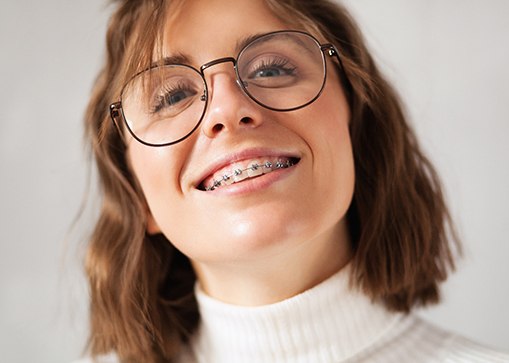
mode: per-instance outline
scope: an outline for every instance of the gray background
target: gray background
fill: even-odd
[[[81,256],[97,203],[91,198],[80,222],[70,228],[87,191],[87,163],[83,148],[81,119],[95,75],[101,63],[106,22],[110,10],[103,1],[93,0],[3,1],[0,16],[0,339],[1,362],[68,362],[79,356],[86,337],[87,291],[81,272]],[[506,140],[509,136],[508,110],[509,98],[509,2],[504,0],[347,0],[348,4],[362,25],[366,36],[384,71],[396,85],[406,103],[422,144],[441,173],[451,208],[465,245],[466,255],[459,265],[459,271],[444,284],[444,304],[420,313],[436,323],[483,343],[509,351],[509,285],[507,281],[509,274],[509,151]]]

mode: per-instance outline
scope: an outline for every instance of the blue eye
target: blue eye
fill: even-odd
[[[181,91],[174,92],[170,94],[165,95],[165,97],[167,104],[172,105],[174,105],[183,100],[187,97],[190,96],[185,92],[187,91],[179,90]]]
[[[157,113],[164,109],[174,109],[175,112],[178,112],[179,108],[184,109],[190,99],[198,93],[193,89],[185,84],[180,84],[176,83],[178,84],[165,85],[160,94],[156,98],[155,103],[152,108],[152,113]]]
[[[294,76],[296,68],[292,66],[286,59],[276,57],[266,60],[262,60],[260,64],[256,66],[254,70],[250,72],[248,77],[249,79],[264,78],[268,78],[290,76]]]
[[[263,69],[256,72],[255,77],[274,77],[281,76],[282,74],[282,70],[277,68],[266,68],[268,69]]]
[[[242,78],[245,86],[250,88],[254,87],[267,89],[272,88],[272,89],[295,86],[301,79],[301,75],[296,66],[294,65],[298,63],[290,61],[288,57],[276,56],[270,56],[266,55],[249,63],[247,69],[241,69],[241,74],[245,74],[246,76]]]

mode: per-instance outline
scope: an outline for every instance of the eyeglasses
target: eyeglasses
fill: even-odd
[[[281,112],[297,110],[311,104],[320,96],[325,84],[327,67],[324,52],[329,56],[336,56],[341,67],[341,61],[336,48],[331,44],[320,44],[318,40],[309,34],[299,31],[276,31],[259,36],[243,47],[236,58],[229,57],[217,59],[204,64],[198,69],[185,64],[169,64],[153,66],[137,74],[128,81],[121,91],[120,101],[110,104],[110,114],[118,129],[117,119],[122,118],[129,132],[135,139],[143,144],[156,147],[172,145],[182,141],[191,135],[199,126],[206,112],[208,101],[208,89],[204,74],[205,69],[217,64],[228,62],[233,64],[238,86],[251,100],[268,109]]]

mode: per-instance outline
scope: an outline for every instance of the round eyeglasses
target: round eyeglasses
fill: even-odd
[[[167,64],[153,66],[137,74],[128,81],[121,91],[120,100],[110,105],[110,114],[118,128],[117,119],[122,118],[131,135],[138,141],[149,146],[166,146],[178,143],[191,135],[199,126],[206,112],[208,101],[208,89],[203,72],[208,68],[219,63],[230,62],[234,65],[237,85],[248,97],[261,106],[274,111],[293,111],[309,105],[319,97],[324,87],[326,78],[326,61],[324,52],[329,56],[336,56],[341,67],[341,61],[336,48],[331,44],[320,44],[318,40],[309,34],[299,31],[277,31],[258,36],[243,47],[236,58],[227,57],[214,60],[202,65],[199,70],[185,64]]]

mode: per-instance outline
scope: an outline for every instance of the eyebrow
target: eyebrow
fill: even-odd
[[[236,44],[236,52],[239,53],[243,48],[256,39],[268,33],[258,33],[256,34],[250,35],[239,39]]]
[[[151,63],[150,68],[160,65],[181,64],[187,64],[191,63],[190,57],[182,53],[176,53],[178,54],[163,57],[162,59]]]
[[[151,63],[150,68],[160,65],[182,64],[187,65],[192,64],[191,57],[183,53],[177,53],[170,56],[166,56],[159,60]],[[266,33],[259,33],[243,37],[237,40],[235,48],[236,57],[240,51],[246,46],[253,41]]]

